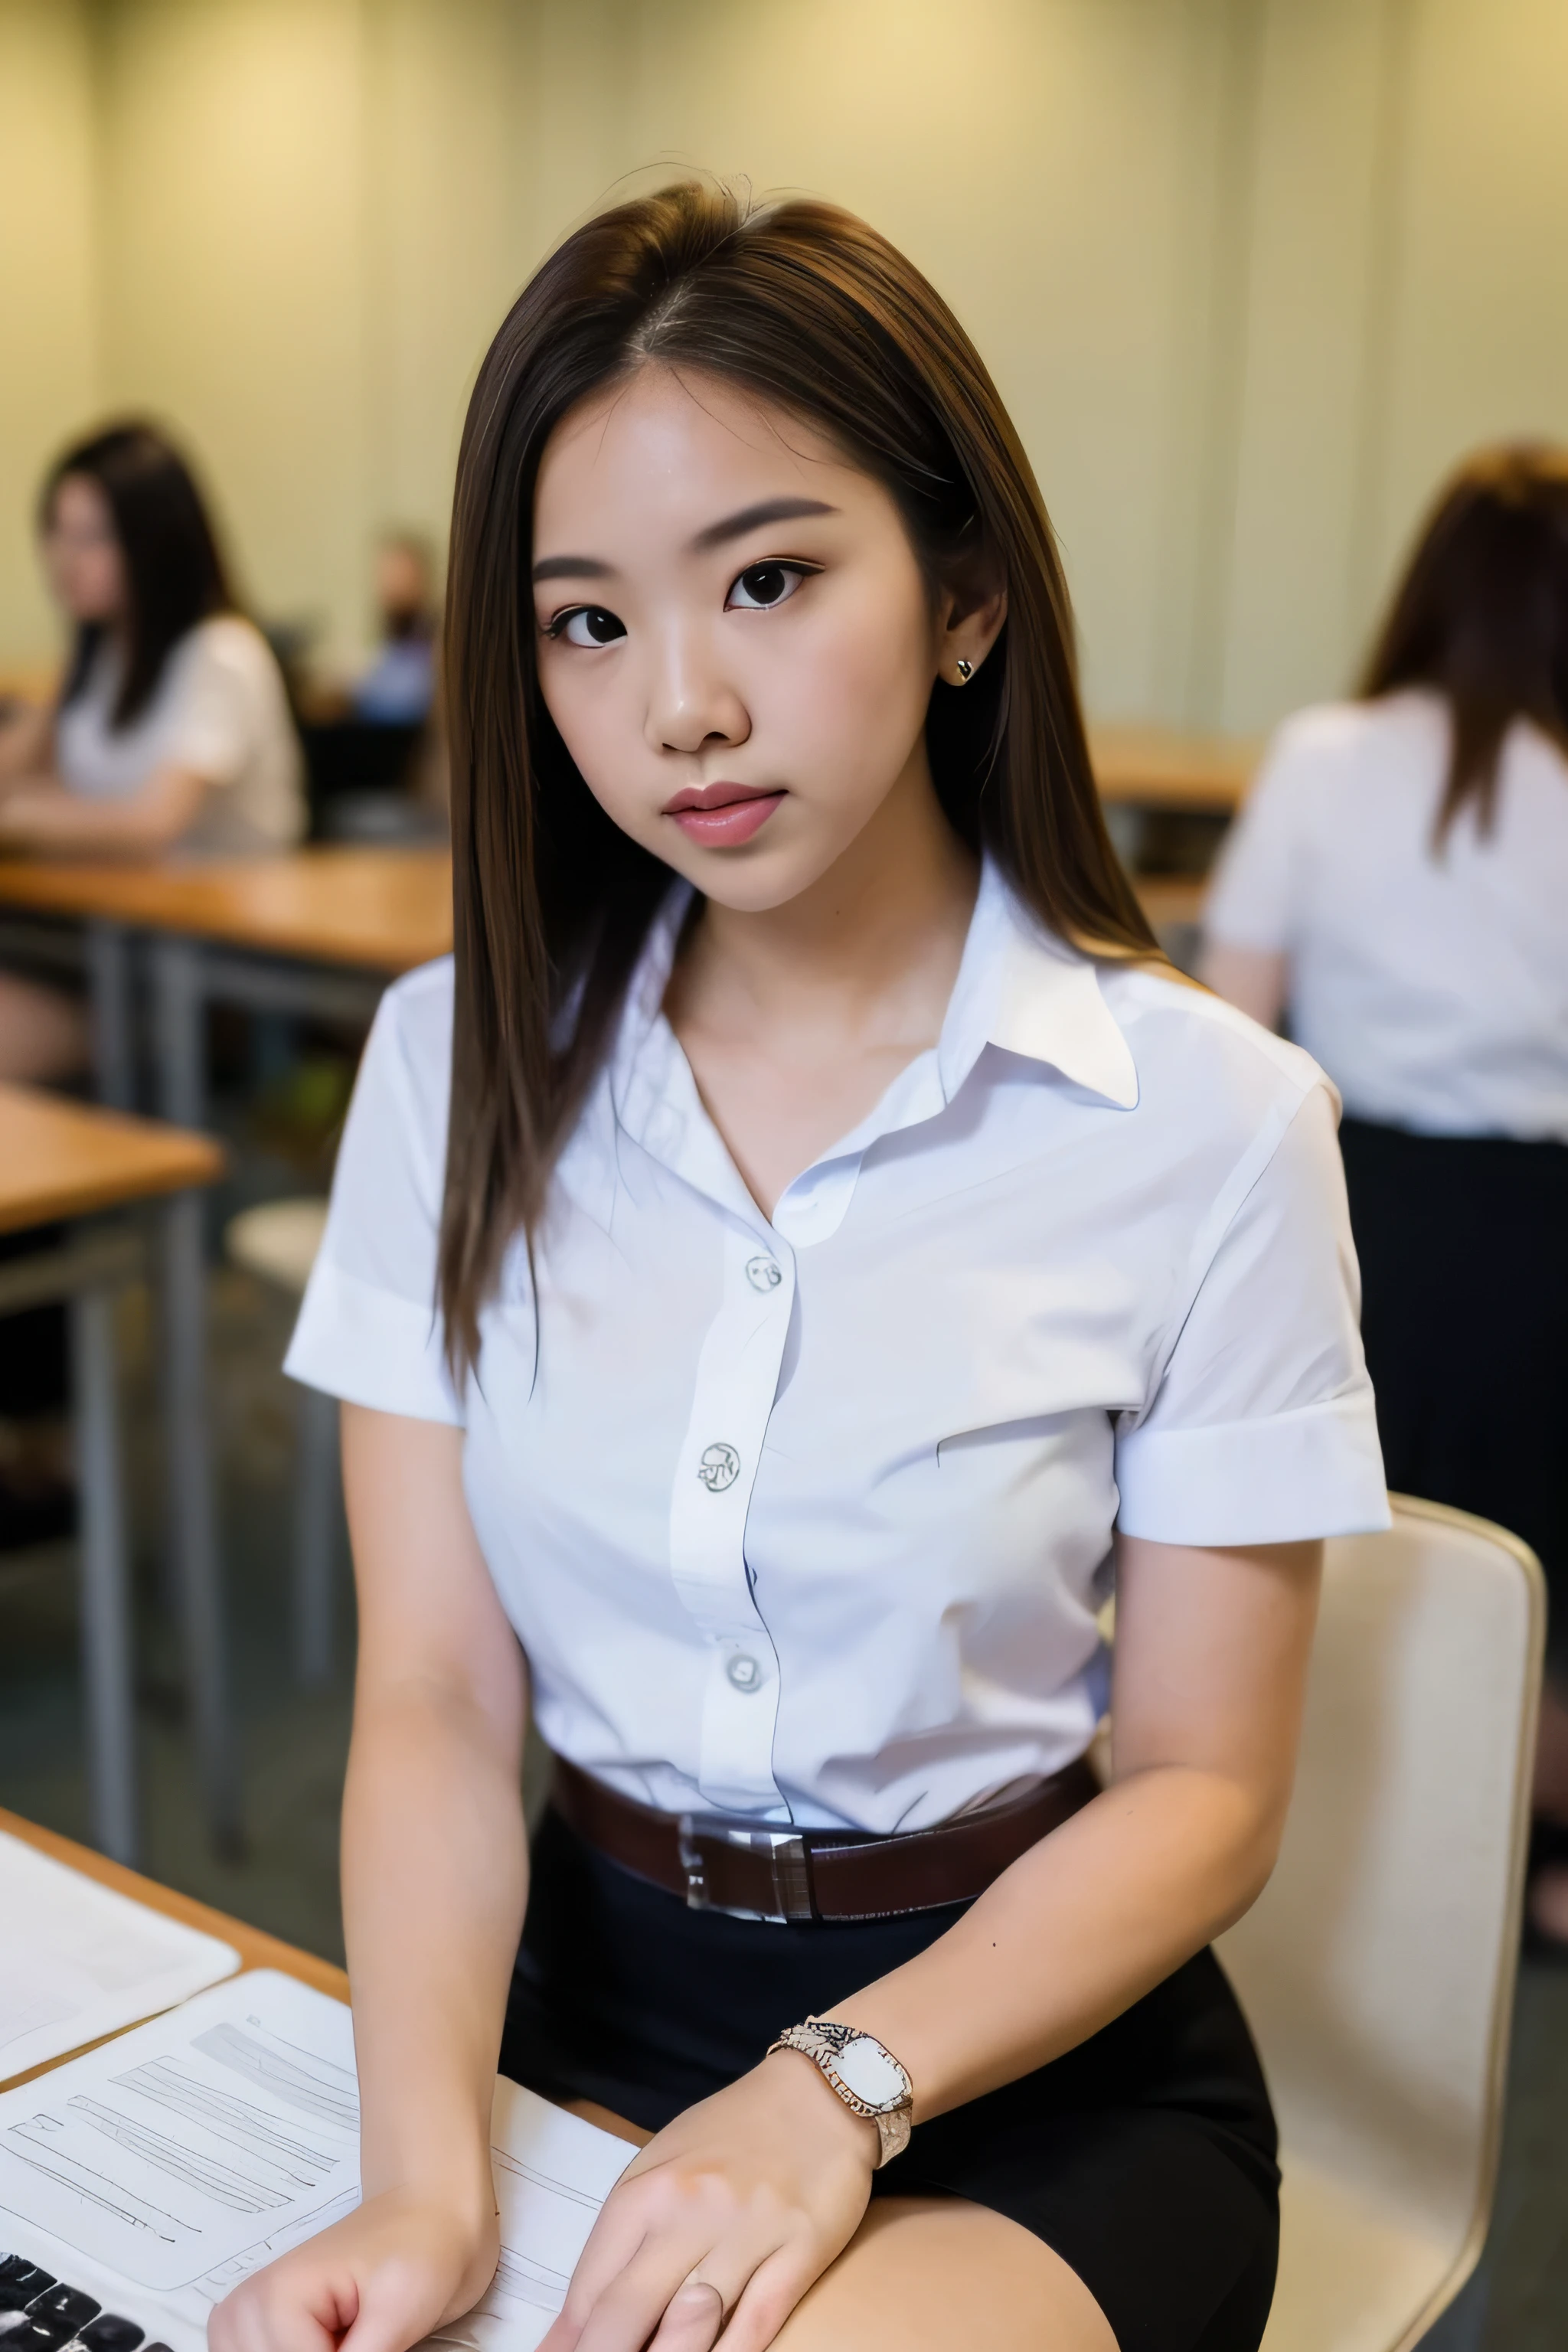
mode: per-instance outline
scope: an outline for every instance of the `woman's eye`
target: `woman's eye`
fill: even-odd
[[[783,603],[795,593],[807,573],[807,567],[770,561],[748,567],[732,584],[727,602],[727,609],[767,609]]]
[[[602,608],[584,607],[569,613],[552,625],[549,635],[564,637],[572,645],[586,647],[603,646],[626,635],[625,625],[615,614]]]

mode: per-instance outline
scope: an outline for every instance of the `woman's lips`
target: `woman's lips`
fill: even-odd
[[[762,829],[784,797],[784,791],[719,782],[700,789],[688,788],[676,794],[662,812],[674,819],[689,838],[706,847],[738,846],[749,841]]]

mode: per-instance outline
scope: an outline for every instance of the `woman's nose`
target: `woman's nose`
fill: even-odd
[[[647,726],[649,742],[659,751],[691,754],[711,743],[738,744],[750,733],[750,719],[741,696],[712,656],[712,652],[694,634],[672,632],[663,642],[649,688]]]

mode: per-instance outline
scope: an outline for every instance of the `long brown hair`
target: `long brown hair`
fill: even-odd
[[[108,506],[121,552],[126,580],[126,658],[111,716],[112,729],[123,729],[144,709],[155,692],[171,652],[201,620],[235,608],[235,600],[207,509],[189,465],[166,436],[154,425],[133,420],[108,426],[65,450],[49,468],[39,499],[39,528],[49,530],[59,487],[70,476],[93,480]],[[84,688],[103,630],[100,625],[79,626],[60,700],[68,704]]]
[[[573,233],[527,285],[491,345],[476,383],[459,453],[449,567],[447,676],[451,748],[456,972],[453,1087],[439,1259],[439,1297],[454,1370],[477,1360],[479,1315],[507,1244],[521,1229],[532,1244],[554,1160],[601,1062],[631,972],[671,873],[602,813],[570,759],[538,690],[530,572],[534,482],[549,434],[578,402],[637,366],[656,362],[718,373],[798,415],[833,440],[895,498],[931,585],[989,575],[1005,580],[1010,617],[971,688],[935,688],[926,726],[933,779],[947,816],[965,841],[989,850],[1024,898],[1054,931],[1110,957],[1153,954],[1153,940],[1104,829],[1077,698],[1069,601],[1047,514],[1026,457],[980,358],[946,304],[905,257],[853,215],[801,199],[754,208],[726,189],[690,180],[609,211]]]
[[[1514,719],[1527,718],[1568,753],[1568,452],[1542,445],[1513,443],[1477,451],[1447,485],[1425,526],[1367,666],[1361,692],[1371,698],[1418,685],[1439,690],[1450,708],[1452,734],[1448,771],[1434,832],[1439,850],[1463,808],[1473,803],[1482,835],[1495,824],[1500,755]]]

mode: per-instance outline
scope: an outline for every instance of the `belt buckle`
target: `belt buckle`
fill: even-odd
[[[815,1919],[805,1841],[800,1832],[739,1829],[726,1822],[706,1822],[700,1832],[696,1816],[685,1812],[679,1817],[678,1842],[679,1859],[686,1881],[685,1898],[689,1909],[718,1911],[727,1916],[776,1925]],[[702,1849],[704,1841],[737,1847],[765,1859],[769,1866],[774,1908],[758,1909],[724,1904],[714,1899],[710,1888],[707,1859]]]

